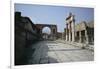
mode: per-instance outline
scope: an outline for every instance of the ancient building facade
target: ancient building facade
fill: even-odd
[[[92,44],[94,44],[94,22],[92,21],[88,23],[84,21],[80,23],[75,26],[75,35],[76,33],[75,38],[76,40],[75,41],[83,43]]]
[[[57,39],[62,39],[62,32],[57,32]]]
[[[73,41],[71,42],[77,42],[90,44],[94,44],[94,22],[92,21],[88,23],[84,21],[80,23],[76,24],[75,23],[75,19],[73,14],[71,12],[68,17],[66,19],[66,32],[65,30],[66,34],[66,41],[71,41],[69,42]]]

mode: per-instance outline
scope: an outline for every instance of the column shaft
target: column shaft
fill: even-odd
[[[68,41],[68,24],[66,24],[66,41]]]
[[[72,28],[71,26],[72,30],[72,40],[74,43],[75,39],[75,25],[73,20],[71,24],[72,24]]]
[[[89,42],[89,38],[87,32],[87,30],[85,30],[85,36],[87,45]]]
[[[71,23],[69,23],[69,41],[71,41]]]
[[[81,44],[82,40],[81,31],[79,31],[79,41]]]

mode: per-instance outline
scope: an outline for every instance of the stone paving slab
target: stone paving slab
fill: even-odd
[[[59,62],[59,58],[57,56],[55,52],[48,52],[48,55],[49,59],[48,57],[49,63],[58,63]]]
[[[62,43],[55,41],[42,41],[36,44],[34,45],[36,46],[32,45],[33,48],[35,48],[35,52],[33,53],[32,57],[29,61],[29,63],[35,64],[39,64],[52,63],[68,62],[72,62],[83,61],[93,61],[94,59],[94,55],[92,51],[84,49],[82,49],[78,47],[64,43]]]

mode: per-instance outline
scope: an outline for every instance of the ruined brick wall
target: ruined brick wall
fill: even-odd
[[[15,64],[20,64],[21,59],[24,55],[25,53],[25,49],[29,47],[31,43],[35,43],[33,42],[35,41],[39,38],[39,34],[37,33],[36,29],[33,29],[33,24],[34,23],[31,23],[28,17],[22,17],[20,12],[16,12],[15,15],[15,30],[14,28],[15,32],[14,35],[15,33]],[[35,28],[35,25],[34,27]]]

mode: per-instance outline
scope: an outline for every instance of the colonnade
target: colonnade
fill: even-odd
[[[69,41],[73,41],[74,43],[75,39],[75,19],[73,14],[71,12],[68,17],[66,19],[66,40]]]

